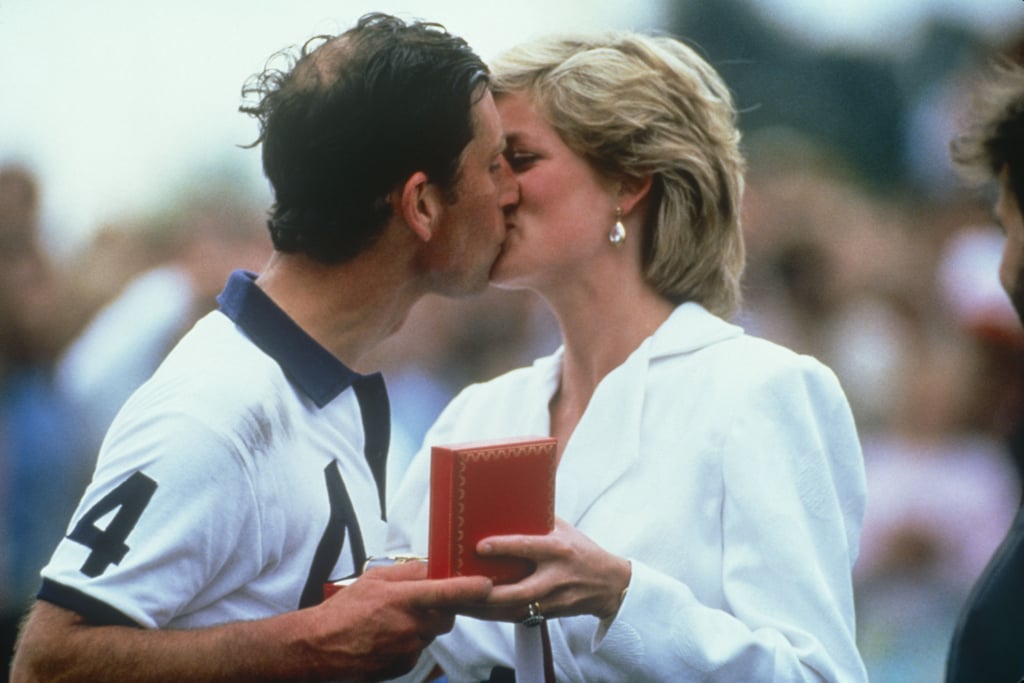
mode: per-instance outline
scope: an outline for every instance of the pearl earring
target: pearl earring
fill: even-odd
[[[622,216],[621,208],[617,207],[616,210],[616,221],[609,233],[608,238],[610,243],[615,246],[623,244],[626,238],[626,230],[621,220]]]

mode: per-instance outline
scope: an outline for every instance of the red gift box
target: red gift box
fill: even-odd
[[[522,558],[504,557],[481,557],[474,551],[478,542],[488,536],[511,534],[545,535],[554,529],[555,459],[557,439],[536,436],[432,446],[431,461],[428,577],[435,578],[475,575],[489,576],[496,584],[515,583],[534,571],[533,562]]]

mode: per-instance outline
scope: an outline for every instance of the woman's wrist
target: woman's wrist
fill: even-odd
[[[616,571],[613,574],[615,578],[610,585],[610,591],[607,603],[608,607],[605,609],[603,614],[595,615],[604,620],[610,620],[617,616],[619,610],[628,592],[631,579],[632,569],[631,564],[628,559],[618,558]]]

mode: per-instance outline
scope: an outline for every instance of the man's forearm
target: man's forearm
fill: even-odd
[[[303,645],[303,622],[308,621],[307,615],[295,612],[251,622],[240,622],[197,630],[151,630],[117,626],[99,627],[85,624],[78,615],[40,601],[27,624],[12,667],[12,682],[23,683],[46,680],[77,681],[130,680],[142,683],[193,681],[234,681],[325,680],[328,674],[319,671],[316,655]]]
[[[482,603],[489,595],[493,584],[485,577],[459,577],[441,580],[425,580],[426,564],[408,564],[374,569],[340,592],[316,606],[261,619],[194,630],[163,630],[91,625],[76,613],[40,600],[27,623],[14,660],[13,682],[128,680],[143,683],[170,681],[305,681],[328,680],[374,681],[394,678],[411,670],[426,644],[452,628],[456,607]]]

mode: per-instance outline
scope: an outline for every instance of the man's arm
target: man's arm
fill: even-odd
[[[11,681],[18,683],[57,679],[64,681],[130,680],[142,683],[161,681],[257,681],[324,680],[369,681],[396,677],[413,667],[422,649],[438,635],[452,629],[455,608],[484,600],[490,592],[490,581],[477,576],[438,581],[420,580],[425,573],[425,565],[408,564],[374,570],[318,606],[259,620],[193,630],[157,630],[88,624],[77,614],[40,600],[24,627],[12,668]]]

